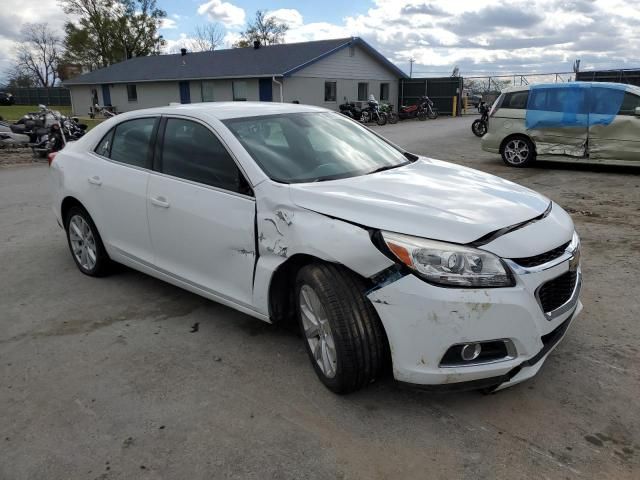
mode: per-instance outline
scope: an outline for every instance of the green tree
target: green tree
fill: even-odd
[[[66,62],[80,64],[91,69],[103,67],[134,57],[159,54],[165,40],[158,34],[162,19],[166,17],[166,12],[158,8],[156,0],[59,0],[65,12],[73,15],[79,20],[76,24],[69,22],[65,25],[65,34]]]
[[[289,28],[287,24],[279,21],[272,16],[268,16],[265,11],[257,10],[253,22],[248,22],[245,29],[241,34],[241,39],[234,44],[234,47],[238,48],[252,46],[254,41],[258,41],[263,45],[270,45],[284,43],[284,37]]]

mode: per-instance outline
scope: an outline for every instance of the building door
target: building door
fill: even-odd
[[[104,84],[102,87],[103,102],[103,106],[108,106],[112,105],[111,103],[111,99],[110,94],[109,85]]]
[[[180,97],[180,101],[182,104],[186,104],[191,103],[190,96],[190,88],[189,81],[181,81],[179,83]]]
[[[259,100],[261,101],[272,102],[272,82],[271,78],[259,78]]]

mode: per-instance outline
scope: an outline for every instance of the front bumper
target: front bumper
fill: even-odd
[[[400,382],[424,386],[475,388],[498,385],[502,388],[516,384],[535,375],[548,355],[562,338],[570,325],[583,308],[580,300],[581,272],[579,266],[572,265],[571,258],[564,257],[561,262],[529,270],[523,269],[515,272],[516,286],[507,288],[479,289],[445,288],[429,284],[413,275],[407,275],[370,292],[369,296],[384,326],[390,345],[394,376]],[[478,341],[509,340],[515,348],[515,353],[504,360],[455,367],[439,365],[445,353],[452,345]],[[545,314],[535,294],[541,285],[568,272],[571,267],[577,272],[577,282],[571,298],[551,315]]]

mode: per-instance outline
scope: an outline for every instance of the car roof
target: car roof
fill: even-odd
[[[221,120],[233,118],[239,118],[279,114],[298,113],[327,112],[332,111],[324,108],[309,105],[269,102],[209,102],[190,104],[179,104],[132,111],[116,116],[122,118],[134,117],[142,115],[154,114],[159,115],[184,115],[199,118],[211,117]]]
[[[563,86],[576,85],[576,84],[603,87],[619,89],[624,86],[626,90],[631,90],[635,92],[640,91],[640,89],[634,85],[611,82],[589,82],[579,81],[577,82],[569,82],[547,83],[541,83],[519,86],[514,86],[503,89],[501,93],[508,93],[528,90],[533,87],[544,85],[549,87],[556,86],[560,88]]]

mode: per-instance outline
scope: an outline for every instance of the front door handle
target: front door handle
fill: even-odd
[[[91,184],[99,186],[102,184],[102,181],[99,176],[93,176],[88,178],[88,182]]]
[[[170,205],[166,198],[162,196],[157,196],[159,197],[151,197],[151,203],[159,207],[165,208],[169,208]]]

